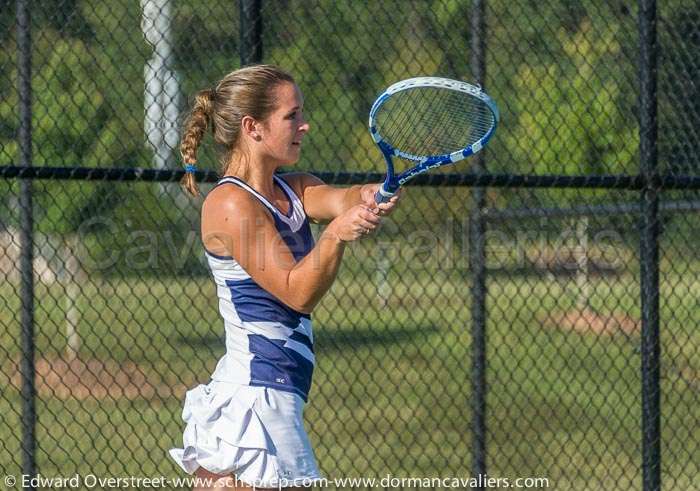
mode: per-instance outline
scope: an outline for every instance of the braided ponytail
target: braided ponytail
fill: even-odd
[[[213,103],[213,91],[209,89],[200,91],[196,94],[194,105],[185,123],[180,146],[180,151],[187,170],[180,183],[184,190],[193,197],[197,197],[200,193],[196,181],[194,172],[197,159],[197,150],[203,139],[211,120],[211,114]]]

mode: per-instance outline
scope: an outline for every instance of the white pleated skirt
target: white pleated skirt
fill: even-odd
[[[170,455],[185,472],[193,474],[200,466],[213,473],[224,475],[233,475],[248,485],[265,488],[275,488],[281,485],[301,485],[303,481],[310,482],[321,477],[303,422],[304,400],[296,394],[265,387],[256,387],[213,381],[207,385],[201,385],[187,392],[182,417],[186,424],[183,436],[183,447],[169,450]]]

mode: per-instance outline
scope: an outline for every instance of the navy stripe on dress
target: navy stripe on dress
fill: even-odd
[[[281,237],[291,252],[296,262],[298,262],[302,259],[313,249],[314,241],[308,220],[306,218],[297,232],[293,232],[290,227],[277,216],[273,214],[276,228]]]
[[[241,321],[249,321],[278,322],[292,329],[296,328],[303,317],[308,319],[310,316],[292,309],[256,283],[252,278],[242,280],[226,280],[226,284],[231,292],[231,299],[235,309]]]
[[[314,364],[295,350],[285,347],[286,340],[271,339],[255,334],[248,335],[250,352],[254,355],[250,365],[251,375],[251,385],[258,386],[272,386],[281,390],[297,393],[306,401],[310,388]]]

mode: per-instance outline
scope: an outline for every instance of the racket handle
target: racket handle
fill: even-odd
[[[383,194],[383,185],[377,192],[375,195],[375,202],[378,204],[384,203],[389,201],[390,199],[395,193],[388,194],[385,190]]]

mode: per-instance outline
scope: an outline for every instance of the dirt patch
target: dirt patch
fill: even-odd
[[[563,330],[578,332],[584,334],[592,333],[598,335],[613,335],[621,333],[630,336],[638,334],[641,328],[641,321],[623,314],[602,315],[588,308],[576,309],[561,313],[551,313],[544,321],[545,324],[553,327],[557,327]]]
[[[177,383],[173,385],[166,384],[159,376],[156,380],[133,362],[119,362],[112,360],[86,359],[76,358],[70,360],[57,357],[53,358],[43,358],[36,360],[36,390],[40,396],[55,397],[62,399],[140,399],[158,399],[170,397],[183,398],[187,389],[183,384]],[[3,374],[10,377],[10,384],[17,389],[21,390],[21,379],[19,361],[12,361],[8,367],[3,368]]]

